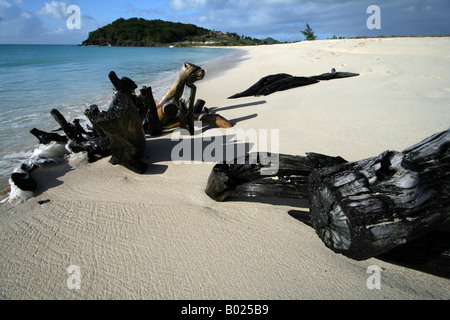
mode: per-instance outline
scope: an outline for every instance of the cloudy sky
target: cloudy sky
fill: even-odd
[[[270,36],[281,41],[292,41],[305,40],[301,33],[307,22],[312,28],[319,39],[325,39],[334,35],[344,37],[390,35],[450,35],[450,0],[267,0],[78,0],[48,1],[42,0],[0,0],[0,43],[51,44],[78,44],[87,38],[88,33],[119,18],[141,17],[147,19],[159,19],[176,22],[190,23],[213,30],[236,33],[262,39]],[[375,12],[366,10],[371,4],[380,7],[380,29],[368,29],[367,22]],[[67,21],[75,12],[66,10],[72,5],[76,5],[81,10],[80,29],[69,28]],[[74,26],[75,19],[69,21]]]

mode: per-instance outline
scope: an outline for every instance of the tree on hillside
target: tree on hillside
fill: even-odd
[[[309,25],[310,24],[306,24],[306,29],[300,32],[306,37],[306,40],[316,40],[317,36],[314,35],[314,32]]]

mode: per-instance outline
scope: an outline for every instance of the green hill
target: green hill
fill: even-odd
[[[171,45],[180,46],[208,45],[221,46],[250,45],[262,44],[261,40],[243,36],[240,36],[235,33],[223,33],[220,31],[213,31],[190,24],[176,23],[159,20],[148,20],[141,18],[131,18],[126,20],[121,18],[113,22],[94,31],[90,32],[87,40],[83,41],[82,45],[87,46],[95,45],[102,46],[167,46]]]
[[[261,40],[263,44],[276,44],[280,43],[280,42],[270,37],[267,38],[262,40]]]

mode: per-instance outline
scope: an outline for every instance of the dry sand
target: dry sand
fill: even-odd
[[[105,159],[90,165],[84,158],[72,159],[62,166],[49,166],[34,175],[40,186],[35,198],[23,204],[0,207],[0,298],[5,299],[450,299],[450,280],[373,258],[358,263],[326,248],[313,229],[293,218],[289,213],[308,210],[302,201],[231,202],[217,203],[203,192],[214,162],[177,165],[171,162],[171,149],[178,144],[166,136],[148,139],[147,153],[152,164],[146,174],[138,175],[120,166],[113,166]],[[210,109],[237,123],[235,128],[279,130],[279,152],[300,155],[311,152],[342,156],[350,161],[375,156],[386,150],[401,150],[449,126],[450,74],[450,38],[397,38],[379,39],[330,40],[245,48],[244,54],[226,71],[227,63],[206,66],[208,76],[198,83],[198,98],[204,99]],[[228,96],[244,90],[264,76],[283,72],[306,77],[332,70],[361,73],[360,77],[328,81],[267,96],[227,100]],[[369,290],[367,268],[373,264],[381,268],[381,289]],[[67,267],[77,265],[81,274],[80,290],[69,290]],[[52,201],[39,206],[38,201],[48,199]]]

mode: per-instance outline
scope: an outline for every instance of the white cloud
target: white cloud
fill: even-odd
[[[96,29],[101,26],[106,24],[106,21],[100,22],[91,16],[87,15],[82,15],[82,26],[80,30],[71,30],[67,28],[65,18],[63,19],[48,22],[45,24],[43,19],[35,12],[27,10],[16,4],[18,0],[0,0],[0,43],[7,43],[14,44],[19,43],[36,44],[40,43],[49,44],[79,44],[87,38],[89,32]],[[59,14],[55,14],[52,17],[59,17],[63,14],[60,10]],[[57,13],[57,11],[48,10],[47,13],[53,12]],[[51,9],[51,1],[49,4]]]
[[[0,0],[0,15],[1,19],[0,24],[1,24],[0,31],[0,43],[8,43],[27,42],[33,39],[43,31],[43,22],[31,12],[20,8],[11,1],[4,0]]]
[[[12,6],[12,5],[9,1],[5,0],[0,0],[0,7],[7,8],[13,7]]]
[[[366,10],[369,5],[374,4],[373,0],[194,0],[190,1],[182,0],[170,0],[168,7],[171,11],[170,20],[182,21],[196,24],[209,29],[233,32],[259,38],[271,36],[280,40],[303,40],[304,36],[300,32],[308,22],[317,35],[322,39],[333,35],[349,37],[356,36],[399,35],[446,34],[450,33],[450,26],[442,16],[450,9],[450,2],[446,0],[378,0],[374,2],[381,7],[383,20],[382,29],[375,32],[367,29],[366,21],[368,17]],[[426,21],[421,15],[424,11],[429,15]]]
[[[171,0],[169,3],[169,8],[177,12],[181,12],[187,10],[192,10],[199,9],[203,7],[208,4],[209,0],[193,0],[189,1],[181,0]]]
[[[59,1],[51,1],[50,3],[46,2],[44,6],[36,12],[39,15],[48,17],[56,19],[63,19],[67,18],[68,14],[67,13],[67,5],[65,2]]]

